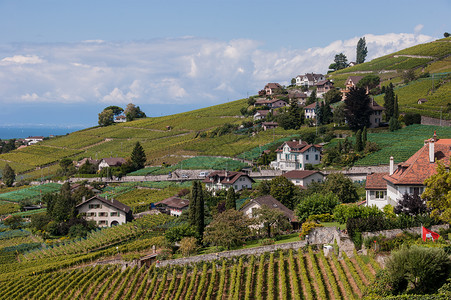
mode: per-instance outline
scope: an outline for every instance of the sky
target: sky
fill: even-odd
[[[451,32],[451,0],[437,0],[430,4],[418,0],[342,1],[272,1],[236,0],[175,1],[53,0],[0,0],[0,119],[0,126],[32,126],[37,125],[86,127],[97,125],[99,112],[109,105],[126,106],[129,102],[139,106],[150,117],[172,114],[222,103],[254,95],[270,81],[288,85],[292,77],[309,72],[326,73],[336,54],[343,52],[351,62],[355,60],[356,45],[360,37],[365,37],[368,50],[367,61],[414,45],[442,38],[444,32]]]

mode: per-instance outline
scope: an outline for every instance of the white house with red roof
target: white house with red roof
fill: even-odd
[[[277,158],[276,160],[271,162],[271,167],[277,170],[289,171],[294,170],[304,170],[306,164],[316,165],[320,163],[321,155],[321,146],[309,144],[304,141],[299,140],[299,141],[294,140],[285,142],[276,150]]]
[[[406,161],[395,166],[393,156],[390,159],[389,173],[383,173],[371,174],[367,176],[367,183],[366,187],[367,193],[367,205],[376,205],[381,208],[388,204],[395,206],[404,194],[416,194],[421,195],[425,189],[424,180],[437,173],[436,172],[437,163],[439,162],[449,167],[451,151],[451,139],[437,139],[435,132],[433,138],[424,141],[424,146],[420,149]],[[385,190],[385,194],[380,193]],[[371,194],[372,190],[375,193]]]
[[[202,181],[205,183],[206,189],[210,191],[214,191],[232,188],[236,191],[246,189],[250,189],[255,181],[251,177],[246,174],[242,172],[224,171],[214,171],[207,175],[207,177]]]
[[[324,75],[320,74],[311,73],[307,73],[304,75],[300,75],[296,76],[296,85],[299,86],[305,86],[309,87],[313,86],[317,82],[325,80],[325,79]]]
[[[157,208],[158,208],[163,212],[173,216],[179,217],[182,213],[185,210],[189,208],[189,200],[173,196],[173,197],[168,198],[156,203],[155,204]]]
[[[31,145],[35,144],[44,140],[44,137],[42,136],[31,136],[29,137],[24,139],[24,141],[28,144],[26,145]]]
[[[266,95],[271,95],[275,93],[276,93],[277,88],[278,89],[283,87],[278,83],[268,83],[264,88]]]
[[[314,182],[322,182],[324,179],[324,174],[318,171],[310,170],[293,170],[283,174],[282,176],[286,178],[290,181],[295,185],[303,188]]]

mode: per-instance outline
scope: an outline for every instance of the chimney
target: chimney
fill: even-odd
[[[299,139],[299,144],[302,144],[302,139]]]
[[[369,174],[373,174],[372,169],[371,167],[368,167],[368,169],[367,173]]]
[[[394,159],[392,155],[390,158],[389,174],[391,176],[394,172]]]
[[[86,201],[86,197],[84,195],[82,198],[82,202],[85,202]]]
[[[435,153],[435,140],[436,136],[434,133],[434,137],[429,141],[429,161],[430,163],[434,163]]]

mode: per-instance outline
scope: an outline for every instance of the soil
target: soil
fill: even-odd
[[[357,294],[360,299],[362,298],[362,293],[357,285],[348,268],[344,260],[340,260],[342,261],[339,261],[351,287],[353,291]]]

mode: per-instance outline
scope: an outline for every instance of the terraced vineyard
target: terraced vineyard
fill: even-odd
[[[35,199],[49,193],[53,193],[59,191],[61,187],[61,185],[57,183],[48,183],[18,190],[0,194],[0,200],[4,200],[14,202],[18,202],[22,200],[31,199]]]
[[[267,254],[259,257],[254,256],[242,257],[238,260],[206,262],[197,266],[171,267],[159,269],[152,267],[148,269],[134,267],[123,270],[115,266],[87,267],[8,279],[1,282],[0,289],[0,299],[161,299],[357,299],[361,298],[367,285],[371,283],[379,266],[371,257],[356,256],[352,258],[345,257],[339,261],[335,255],[325,257],[323,252],[315,253],[310,248],[307,253],[291,251]]]

